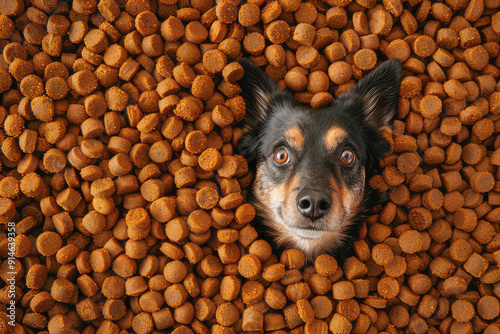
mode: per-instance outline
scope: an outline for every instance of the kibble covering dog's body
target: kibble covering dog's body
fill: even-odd
[[[250,162],[255,162],[255,177],[251,199],[256,208],[265,231],[278,247],[291,247],[301,249],[310,260],[322,253],[334,254],[340,261],[351,253],[353,243],[359,236],[359,230],[366,213],[379,198],[379,194],[369,186],[367,181],[372,175],[384,153],[390,151],[390,145],[384,137],[384,132],[390,131],[397,108],[402,67],[398,60],[390,60],[383,63],[353,86],[350,91],[338,97],[330,107],[315,110],[301,108],[295,101],[292,94],[282,89],[248,59],[241,59],[246,75],[239,83],[242,88],[247,110],[246,122],[244,133],[239,142],[239,148]]]

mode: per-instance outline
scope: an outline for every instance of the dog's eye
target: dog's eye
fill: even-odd
[[[282,147],[282,148],[277,149],[274,154],[274,161],[278,164],[283,164],[287,163],[289,159],[289,155],[287,150],[286,149]]]
[[[355,157],[354,153],[350,150],[347,149],[343,151],[340,159],[342,163],[347,165],[351,164],[355,161]]]

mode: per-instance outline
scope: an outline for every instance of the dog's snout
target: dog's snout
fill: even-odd
[[[318,219],[324,216],[329,210],[331,206],[331,201],[329,196],[323,192],[314,190],[303,190],[297,198],[297,206],[300,213],[304,216],[314,220]]]

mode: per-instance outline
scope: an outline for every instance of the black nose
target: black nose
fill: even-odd
[[[309,218],[313,220],[318,219],[324,216],[329,210],[331,206],[331,201],[329,196],[323,192],[314,190],[303,190],[297,198],[297,205],[298,209],[302,215]]]

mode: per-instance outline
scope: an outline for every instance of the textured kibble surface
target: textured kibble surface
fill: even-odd
[[[409,0],[267,0],[72,0],[0,0],[0,334],[17,333],[84,334],[125,333],[294,333],[500,333],[500,137],[500,2],[495,0],[449,1]],[[388,196],[367,216],[351,257],[342,263],[326,253],[309,262],[300,250],[290,249],[280,253],[258,234],[255,208],[246,201],[254,172],[237,150],[246,110],[238,82],[245,73],[238,59],[248,57],[282,88],[288,88],[299,102],[312,108],[326,107],[384,60],[395,58],[403,63],[403,77],[394,127],[383,134],[392,145],[369,184]]]

